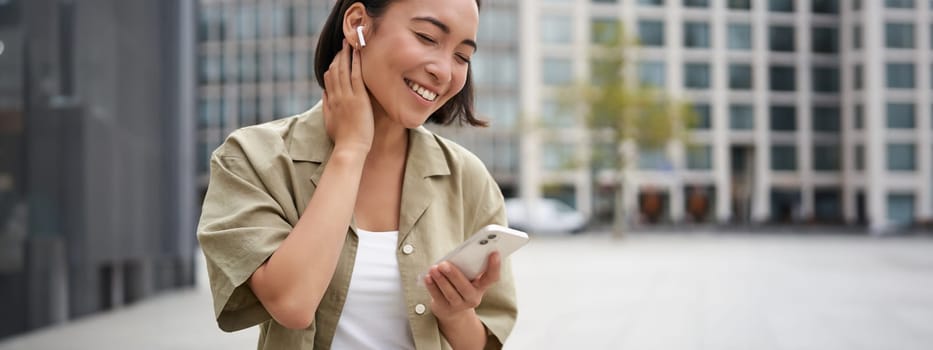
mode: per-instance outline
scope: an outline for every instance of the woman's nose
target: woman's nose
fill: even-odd
[[[440,84],[445,84],[449,83],[452,77],[451,64],[443,60],[440,60],[430,63],[425,66],[426,71],[430,74],[435,81]]]

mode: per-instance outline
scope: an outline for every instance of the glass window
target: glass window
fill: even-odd
[[[838,13],[838,0],[812,0],[812,9],[813,13],[824,14],[834,14]]]
[[[915,87],[915,73],[914,64],[910,63],[889,63],[886,65],[887,83],[887,87],[892,88],[902,88],[911,89]]]
[[[292,6],[289,4],[276,3],[276,4],[269,5],[269,17],[265,17],[269,20],[271,29],[271,36],[277,38],[286,37],[290,37],[293,35],[292,28]]]
[[[705,63],[687,63],[685,66],[685,87],[693,89],[706,89],[710,87],[710,65]]]
[[[730,106],[730,129],[735,130],[750,130],[754,128],[754,116],[753,107],[750,105],[745,105],[735,104]]]
[[[729,9],[732,9],[747,10],[751,9],[751,0],[728,0],[727,4]]]
[[[769,3],[769,10],[775,12],[794,12],[794,0],[769,0],[768,5]]]
[[[225,55],[224,70],[224,75],[223,80],[227,82],[234,82],[238,81],[239,68],[239,64],[237,61],[238,57],[235,55]]]
[[[517,39],[516,21],[513,20],[514,16],[514,12],[508,9],[493,7],[484,7],[480,14],[480,23],[484,23],[479,28],[477,36],[480,42],[485,43],[515,43]]]
[[[239,68],[240,74],[240,83],[251,83],[256,81],[258,77],[258,52],[249,52],[241,51],[240,54]]]
[[[772,91],[795,91],[795,68],[792,66],[772,66],[770,69],[770,85]]]
[[[862,46],[862,27],[856,24],[853,28],[853,35],[852,37],[853,41],[852,45],[853,49],[860,49]]]
[[[257,99],[252,96],[241,96],[239,100],[238,127],[246,126],[251,125],[256,123],[256,120],[258,105]]]
[[[543,144],[542,155],[542,164],[545,169],[551,171],[570,169],[574,161],[574,148],[572,145],[565,143],[560,143],[548,142]]]
[[[570,59],[552,58],[545,58],[543,61],[542,67],[544,71],[543,76],[544,83],[550,85],[556,85],[569,84],[572,80],[572,67]]]
[[[854,127],[856,130],[860,130],[863,128],[864,116],[863,118],[864,110],[864,109],[862,105],[857,105],[855,106],[854,115]]]
[[[591,43],[596,44],[602,44],[607,45],[616,42],[619,32],[619,21],[612,19],[593,19],[591,22]]]
[[[218,30],[220,25],[222,24],[222,15],[220,6],[214,6],[204,5],[200,14],[198,30],[198,41],[202,42],[214,40],[218,40],[216,34],[214,34],[214,30]]]
[[[639,148],[638,165],[639,169],[654,170],[667,170],[672,168],[671,162],[663,148]]]
[[[915,128],[915,106],[911,103],[889,103],[886,105],[887,111],[887,127],[891,129],[911,129]]]
[[[316,36],[321,31],[330,12],[330,7],[319,6],[319,3],[312,2],[308,8],[307,19],[308,28],[306,33],[310,36]]]
[[[841,159],[840,149],[838,145],[814,145],[813,150],[814,170],[819,171],[837,171],[840,169]]]
[[[237,33],[239,39],[252,39],[256,38],[259,30],[258,25],[257,10],[255,5],[240,5],[239,12],[237,16]]]
[[[201,53],[199,56],[200,73],[199,75],[201,84],[206,84],[215,82],[220,73],[219,63],[216,56],[206,53]]]
[[[478,51],[471,61],[470,67],[476,84],[486,86],[490,85],[510,87],[516,85],[517,81],[517,61],[514,52],[489,50],[487,51]]]
[[[638,21],[639,40],[641,44],[645,46],[664,46],[664,27],[663,22],[659,21],[648,20]]]
[[[275,60],[276,62],[275,70],[276,74],[276,79],[280,81],[291,81],[293,74],[294,57],[292,53],[287,51],[276,52]]]
[[[914,195],[910,194],[888,194],[887,199],[887,216],[890,223],[899,226],[904,226],[912,224],[915,219],[915,202]]]
[[[683,5],[686,7],[709,7],[709,1],[707,0],[683,0]]]
[[[641,62],[639,66],[639,76],[641,84],[649,86],[660,87],[665,87],[665,66],[664,62],[652,61],[647,62]]]
[[[501,95],[485,95],[479,95],[476,101],[476,109],[481,116],[491,121],[493,127],[510,129],[515,126],[517,117],[517,105],[514,98]],[[542,122],[546,125],[550,125],[555,122],[566,123],[571,126],[574,123],[571,114],[564,113],[559,109],[557,104],[549,105],[547,101],[542,103],[541,118]],[[565,121],[560,118],[571,117],[569,120]]]
[[[839,80],[840,80],[838,68],[830,67],[817,67],[812,69],[813,83],[813,88],[814,92],[827,93],[839,92]]]
[[[729,49],[736,50],[751,50],[752,46],[752,29],[750,25],[742,23],[744,24],[728,24],[728,43]]]
[[[856,145],[854,150],[855,162],[855,169],[859,171],[863,171],[865,167],[864,145]]]
[[[541,109],[541,120],[544,125],[550,127],[570,127],[576,124],[572,114],[565,108],[562,108],[558,102],[550,100],[546,100],[542,102]]]
[[[794,28],[790,26],[771,26],[769,29],[769,43],[771,51],[782,52],[793,52],[795,48]]]
[[[546,15],[542,16],[540,24],[541,36],[543,42],[549,44],[561,44],[570,43],[572,39],[572,25],[570,16],[550,15]]]
[[[840,130],[840,112],[838,107],[828,107],[818,106],[812,109],[812,129],[817,132],[834,133],[838,133]]]
[[[751,89],[753,84],[752,79],[752,69],[750,64],[729,64],[729,85],[731,89],[744,90]]]
[[[771,106],[770,111],[771,131],[796,131],[796,108],[793,106]]]
[[[771,148],[771,169],[777,171],[792,171],[797,169],[796,147],[792,145],[773,145]]]
[[[710,31],[709,24],[705,22],[686,22],[684,26],[684,46],[688,48],[710,48]]]
[[[655,6],[663,6],[664,4],[664,0],[638,0],[638,4],[642,5]]]
[[[815,219],[822,221],[839,221],[842,217],[842,200],[841,191],[837,187],[832,189],[815,189],[814,194],[814,213]]]
[[[905,8],[910,9],[914,8],[914,1],[912,0],[885,0],[885,7],[890,8]]]
[[[853,81],[854,89],[857,90],[861,90],[863,87],[863,68],[861,64],[858,64],[853,67],[854,72],[853,77]]]
[[[885,28],[885,40],[887,48],[914,48],[914,25],[910,23],[886,23]]]
[[[838,32],[836,28],[826,27],[814,27],[812,33],[812,51],[818,53],[834,53],[838,52]]]
[[[595,59],[590,62],[590,79],[593,84],[598,85],[604,85],[613,81],[618,82],[618,76],[619,65],[603,60]]]
[[[687,151],[687,168],[691,170],[708,170],[712,169],[712,150],[710,145],[695,145],[689,147]]]
[[[887,168],[891,171],[912,171],[916,170],[916,154],[915,145],[911,143],[889,143],[887,146]]]
[[[711,128],[711,106],[708,104],[693,104],[693,110],[695,114],[695,118],[693,125],[692,125],[694,129],[700,129],[705,130]]]

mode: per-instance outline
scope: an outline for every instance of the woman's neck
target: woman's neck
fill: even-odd
[[[382,158],[388,155],[392,155],[405,154],[408,146],[408,131],[406,128],[389,118],[387,113],[381,107],[374,103],[373,109],[374,117],[374,136],[372,145],[369,153],[370,157]]]

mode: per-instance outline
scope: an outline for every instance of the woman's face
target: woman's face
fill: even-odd
[[[382,17],[377,18],[378,28],[364,28],[366,47],[361,50],[362,76],[366,85],[378,104],[373,106],[375,111],[382,109],[389,118],[407,128],[414,128],[423,124],[430,116],[464,88],[470,60],[476,48],[475,41],[478,24],[478,10],[475,0],[400,0],[390,5]]]

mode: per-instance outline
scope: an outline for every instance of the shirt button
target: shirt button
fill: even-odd
[[[425,313],[426,309],[425,305],[423,304],[417,304],[415,307],[415,311],[418,315],[422,315]]]
[[[402,250],[404,254],[409,255],[413,253],[414,249],[414,247],[410,244],[405,244],[402,249]]]

